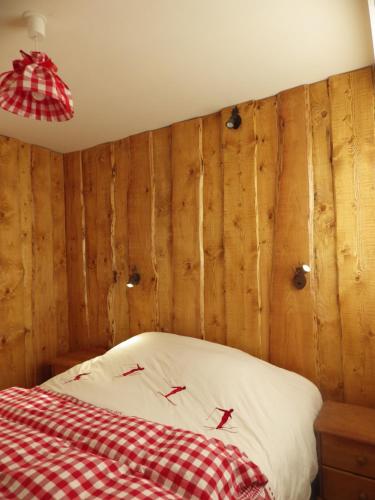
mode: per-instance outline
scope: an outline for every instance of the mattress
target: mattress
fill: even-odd
[[[247,455],[260,469],[268,479],[268,491],[274,498],[282,500],[307,500],[310,496],[310,485],[317,473],[317,456],[313,424],[322,404],[320,392],[314,384],[295,373],[279,368],[236,349],[192,338],[159,332],[148,332],[133,337],[113,348],[103,355],[76,366],[44,383],[42,389],[74,397],[98,407],[199,434],[209,439],[214,438],[229,446],[234,446]]]

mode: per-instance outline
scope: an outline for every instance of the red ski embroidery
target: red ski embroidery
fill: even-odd
[[[74,381],[78,381],[84,376],[90,375],[90,372],[86,373],[82,373],[77,375],[73,378],[65,382],[65,383],[69,383]]]
[[[219,408],[215,408],[218,410],[222,412],[223,412],[223,414],[220,422],[217,426],[216,429],[222,429],[227,422],[228,420],[232,418],[232,414],[234,410],[232,409],[227,410]]]
[[[169,399],[170,397],[179,392],[186,390],[186,386],[172,386],[172,390],[168,393],[167,394],[159,393],[160,394],[172,404],[175,405],[175,403]]]
[[[136,368],[134,368],[125,372],[124,372],[118,377],[123,377],[134,374],[135,373],[142,371],[146,368],[142,367],[137,363]]]
[[[214,412],[218,411],[222,412],[222,415],[219,423],[212,426],[205,426],[205,428],[212,430],[221,430],[232,433],[236,433],[236,427],[231,427],[227,425],[230,419],[232,419],[232,413],[235,412],[233,408],[227,410],[222,408],[216,407],[207,418],[208,419],[213,420],[213,416]]]

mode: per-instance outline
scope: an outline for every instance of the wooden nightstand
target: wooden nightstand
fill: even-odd
[[[375,409],[328,401],[324,404],[315,424],[315,430],[317,434],[320,471],[320,477],[321,497],[325,500],[375,500]]]
[[[93,348],[89,350],[74,351],[61,355],[54,359],[51,363],[51,369],[52,377],[67,370],[77,364],[103,354],[107,351],[103,348]]]

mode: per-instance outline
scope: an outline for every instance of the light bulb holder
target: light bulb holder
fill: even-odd
[[[32,11],[25,11],[22,18],[26,19],[29,37],[33,39],[41,40],[45,38],[46,34],[46,24],[47,20],[45,16],[39,13]]]
[[[296,289],[303,289],[306,285],[307,281],[306,278],[306,274],[308,274],[311,270],[310,266],[306,265],[308,264],[304,264],[299,266],[295,269],[295,272],[292,281],[293,284]]]
[[[239,113],[239,110],[237,106],[235,106],[232,110],[231,115],[227,122],[226,123],[226,127],[230,129],[238,129],[240,126],[242,121],[241,117]]]
[[[132,272],[129,277],[128,281],[126,285],[128,288],[132,288],[140,283],[141,277],[139,273],[137,272]]]

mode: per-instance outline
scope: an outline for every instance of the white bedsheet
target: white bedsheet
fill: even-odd
[[[276,367],[235,349],[187,337],[164,333],[149,332],[134,337],[110,350],[104,355],[83,363],[43,383],[43,388],[70,395],[98,406],[204,434],[237,446],[253,460],[269,478],[269,485],[277,500],[307,500],[310,495],[310,484],[317,472],[316,444],[312,425],[322,405],[321,396],[316,386],[306,379],[294,373]],[[179,388],[173,395],[166,397],[174,388]],[[231,414],[221,411],[232,409]],[[230,417],[223,424],[225,415]],[[217,429],[221,422],[223,426]]]

